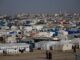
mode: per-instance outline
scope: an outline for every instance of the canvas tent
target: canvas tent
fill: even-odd
[[[3,53],[6,52],[8,54],[15,54],[22,53],[20,51],[21,49],[25,49],[24,52],[29,52],[29,44],[21,43],[15,43],[11,44],[0,44],[0,51],[3,51]]]
[[[40,48],[44,50],[50,50],[50,47],[52,47],[52,49],[59,48],[54,46],[59,45],[59,42],[57,41],[41,41],[36,43],[35,42],[35,46],[36,50],[38,48]]]
[[[69,40],[61,40],[60,43],[62,46],[62,51],[65,51],[72,50],[72,45],[74,44],[70,43],[73,41]]]

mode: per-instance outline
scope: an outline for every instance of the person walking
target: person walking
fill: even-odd
[[[73,52],[76,53],[76,45],[72,45]]]
[[[46,54],[46,59],[49,59],[49,51],[47,49]]]
[[[47,59],[52,60],[52,54],[50,50],[48,54],[49,56],[49,58]]]
[[[46,59],[51,60],[52,60],[52,55],[51,51],[48,51],[47,49],[46,54]]]

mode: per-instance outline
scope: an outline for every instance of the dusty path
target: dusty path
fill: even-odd
[[[19,55],[9,56],[0,56],[0,60],[48,60],[45,58],[46,54],[45,56],[45,51],[33,51],[35,52],[24,53]],[[52,53],[53,55],[53,59],[51,60],[75,60],[75,55],[76,54],[72,53],[72,51],[66,52],[58,51],[54,51]],[[78,49],[77,53],[79,53],[80,51]]]

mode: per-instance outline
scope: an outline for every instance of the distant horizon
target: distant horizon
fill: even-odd
[[[18,14],[24,14],[22,13],[27,14],[49,14],[62,13],[79,13],[80,15],[80,11],[54,11],[56,12],[52,11],[54,12],[50,11],[52,12],[23,12],[11,13],[12,14],[8,13],[3,13],[1,14],[0,12],[0,15],[13,15],[11,16]]]
[[[71,13],[75,12],[80,13],[80,0],[0,0],[0,15],[8,14],[9,15],[14,15],[18,13],[56,13],[61,11],[64,12],[71,12]]]
[[[26,12],[28,11],[24,12],[22,12],[10,13],[5,12],[7,13],[0,13],[0,15],[7,15],[11,16],[9,15],[13,16],[19,14],[24,14],[22,13],[27,14],[49,14],[62,13],[79,13],[80,15],[80,10],[76,10],[70,11],[71,10],[67,11],[60,11],[62,10],[54,11],[55,10],[52,11],[48,12],[50,11],[46,12],[47,11],[41,12],[43,11],[39,12],[38,11],[36,12],[32,12],[34,11]]]

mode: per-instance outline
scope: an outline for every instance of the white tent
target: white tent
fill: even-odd
[[[35,25],[34,24],[33,29],[41,30],[44,26],[45,25]]]
[[[72,40],[72,44],[76,44],[79,45],[79,49],[80,47],[80,38],[75,38]]]
[[[17,26],[12,26],[11,29],[13,31],[17,30],[18,29]]]
[[[15,36],[11,36],[6,39],[6,43],[16,43],[17,41],[16,42],[16,37]]]
[[[33,37],[53,37],[51,36],[55,33],[53,32],[40,32],[34,35],[36,36]]]
[[[25,29],[24,32],[25,37],[26,36],[30,36],[30,32],[27,32]]]
[[[49,50],[50,50],[50,48],[51,46],[54,51],[55,49],[60,47],[56,46],[60,44],[59,43],[58,41],[50,41],[46,43],[46,49]]]
[[[0,55],[3,54],[3,50],[0,50]]]
[[[28,31],[26,32],[32,31],[33,27],[32,29],[32,26],[26,26],[25,25],[24,30]]]
[[[19,26],[20,30],[23,30],[23,26]]]
[[[63,30],[60,30],[58,36],[60,39],[67,40],[68,38],[68,32]]]
[[[4,27],[5,29],[9,29],[9,27],[7,26]]]
[[[62,46],[62,51],[67,51],[72,49],[72,45],[73,45],[71,40],[61,40],[60,43]]]
[[[69,44],[64,44],[62,50],[65,51],[72,50],[72,44],[67,43]]]
[[[51,46],[54,50],[55,48],[54,49],[55,45],[59,45],[59,42],[57,41],[41,41],[37,43],[35,43],[35,48],[40,48],[46,50],[50,50],[50,48]]]
[[[63,40],[59,41],[42,41],[35,43],[35,47],[36,49],[39,48],[46,50],[49,50],[50,48],[51,46],[53,50],[64,50],[62,51],[71,50],[72,49],[72,45],[73,45],[71,42],[71,40]]]
[[[21,43],[15,43],[11,44],[0,44],[0,48],[2,52],[2,49],[4,51],[8,54],[16,54],[20,53],[19,49],[25,49],[24,53],[25,52],[29,52],[30,48],[29,50],[29,44]]]
[[[20,54],[19,50],[17,49],[7,49],[5,50],[6,54],[11,54],[9,55],[13,54],[11,55],[16,54]]]

